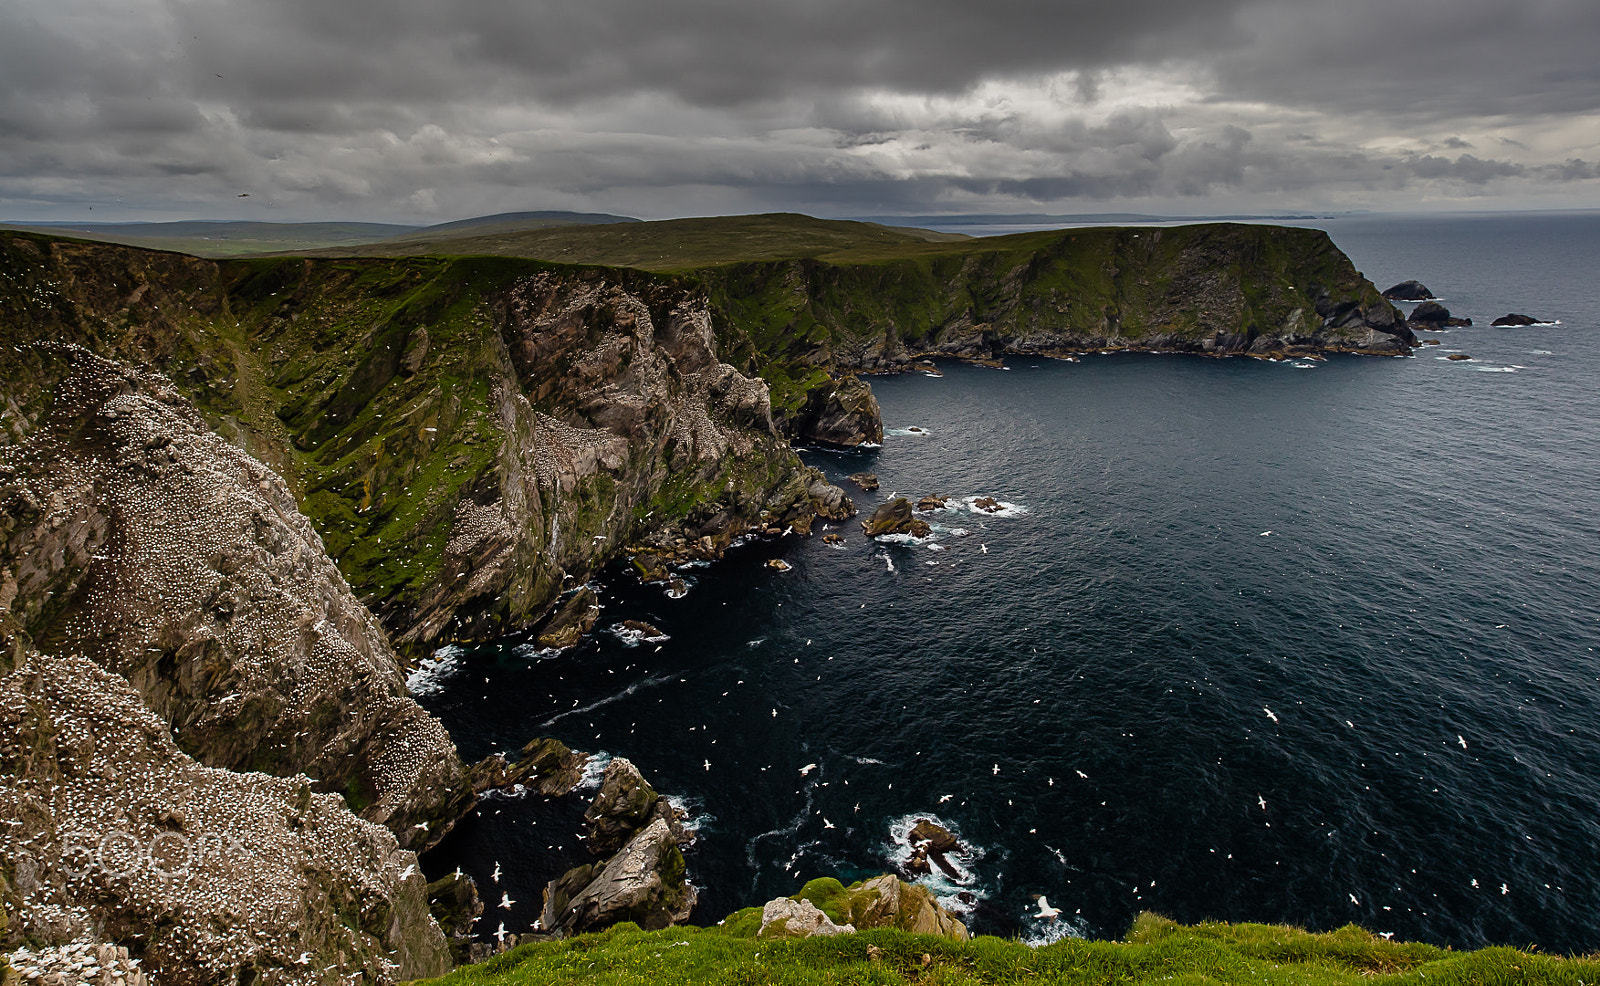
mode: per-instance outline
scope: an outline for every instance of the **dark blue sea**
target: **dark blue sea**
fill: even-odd
[[[924,878],[980,932],[1042,941],[1065,934],[1119,938],[1142,909],[1179,919],[1286,922],[1324,931],[1352,922],[1400,937],[1465,948],[1500,942],[1566,953],[1600,948],[1600,405],[1600,213],[1496,216],[1352,218],[1319,223],[1379,287],[1416,277],[1474,323],[1407,359],[1345,357],[1292,363],[1132,355],[1089,356],[1076,363],[1013,357],[1003,371],[947,363],[942,374],[873,379],[888,433],[878,451],[803,454],[838,482],[859,469],[877,473],[882,489],[852,494],[864,513],[890,495],[952,494],[928,543],[874,544],[847,522],[843,548],[796,536],[742,546],[717,565],[690,570],[691,591],[677,600],[617,572],[602,581],[603,627],[631,617],[655,623],[671,640],[629,647],[612,633],[551,660],[509,644],[443,655],[422,696],[471,759],[550,734],[579,749],[628,758],[695,813],[699,834],[689,860],[703,924],[830,874],[848,880],[896,868],[910,822],[936,818],[965,842],[958,877]],[[425,862],[433,873],[461,866],[477,878],[490,905],[482,929],[527,930],[545,881],[585,858],[570,834],[582,806],[494,796]],[[1516,310],[1560,324],[1497,330],[1488,321]],[[1041,893],[1070,921],[1030,918]],[[980,494],[1008,505],[998,516],[965,505]]]

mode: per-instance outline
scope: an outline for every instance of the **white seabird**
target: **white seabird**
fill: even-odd
[[[1060,910],[1049,905],[1047,898],[1043,895],[1038,896],[1038,911],[1036,916],[1042,919],[1053,920],[1059,916]]]

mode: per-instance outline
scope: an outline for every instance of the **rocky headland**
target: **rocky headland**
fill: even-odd
[[[1319,232],[1220,226],[1155,231],[1075,230],[1004,250],[874,265],[784,261],[667,275],[496,258],[204,261],[182,255],[0,231],[0,713],[9,722],[0,750],[2,944],[135,963],[159,983],[321,983],[331,969],[382,984],[445,972],[482,907],[468,880],[426,886],[416,863],[489,788],[516,785],[555,797],[576,785],[584,758],[555,740],[531,741],[519,757],[464,764],[444,729],[406,693],[404,667],[441,644],[524,631],[544,647],[570,647],[598,625],[590,577],[618,557],[671,588],[679,562],[714,559],[745,534],[810,533],[814,519],[853,516],[850,498],[796,458],[792,442],[851,448],[882,441],[877,404],[860,373],[900,370],[929,355],[991,361],[1010,351],[1060,355],[1100,348],[1262,355],[1331,351],[1399,354],[1415,341],[1397,314]],[[623,760],[608,768],[585,832],[596,861],[555,878],[547,888],[542,933],[576,932],[628,920],[653,928],[687,919],[696,897],[684,874],[682,818]],[[869,535],[927,532],[912,503],[897,498],[863,524]],[[926,911],[897,880],[869,894],[900,916]]]

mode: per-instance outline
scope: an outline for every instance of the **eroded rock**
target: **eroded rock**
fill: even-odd
[[[904,497],[898,497],[879,506],[861,525],[864,532],[869,538],[892,534],[907,534],[914,537],[927,537],[932,531],[926,522],[914,516],[911,501]]]

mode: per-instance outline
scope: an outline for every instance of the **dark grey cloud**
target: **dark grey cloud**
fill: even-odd
[[[543,0],[23,0],[0,7],[0,218],[83,217],[83,210],[280,217],[431,218],[510,208],[582,208],[656,215],[794,207],[818,212],[1065,207],[1078,200],[1195,208],[1382,206],[1415,200],[1526,203],[1592,195],[1600,146],[1600,5],[1587,0],[1123,0],[1117,4],[1026,0],[807,0]]]

